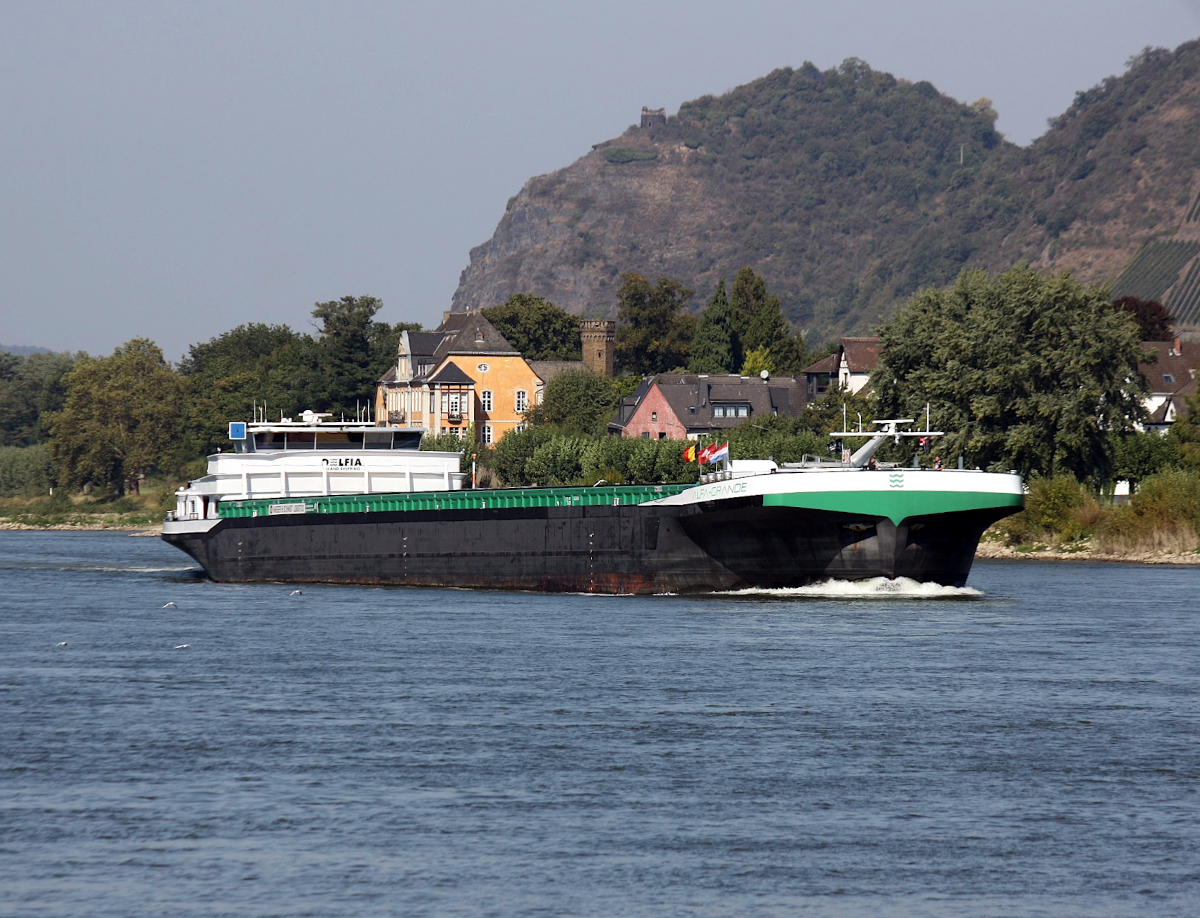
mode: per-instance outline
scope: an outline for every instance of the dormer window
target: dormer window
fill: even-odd
[[[1174,385],[1174,380],[1173,375],[1164,373],[1162,378],[1165,383],[1169,385]]]

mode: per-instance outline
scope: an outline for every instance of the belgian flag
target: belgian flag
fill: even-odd
[[[697,449],[694,444],[687,447],[683,454],[684,461],[692,462],[696,461],[696,455]]]

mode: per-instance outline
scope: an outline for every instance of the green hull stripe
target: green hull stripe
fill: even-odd
[[[777,506],[830,511],[888,518],[897,525],[908,517],[986,509],[1011,508],[1014,513],[1023,506],[1022,495],[969,492],[893,491],[845,491],[841,492],[766,494],[763,499],[764,506]]]

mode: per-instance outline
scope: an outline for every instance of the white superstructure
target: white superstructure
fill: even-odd
[[[216,519],[218,501],[453,490],[461,489],[463,481],[459,453],[418,450],[422,431],[386,428],[360,422],[329,422],[321,415],[306,411],[299,422],[288,418],[268,423],[230,423],[233,452],[219,452],[208,457],[208,474],[177,491],[176,521]]]

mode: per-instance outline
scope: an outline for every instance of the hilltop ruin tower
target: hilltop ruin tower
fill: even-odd
[[[580,328],[583,359],[585,366],[589,371],[603,375],[610,379],[614,377],[615,332],[616,322],[612,320],[585,320],[581,321]]]
[[[640,127],[645,128],[658,125],[665,125],[667,122],[665,108],[653,109],[643,106],[641,112]]]

